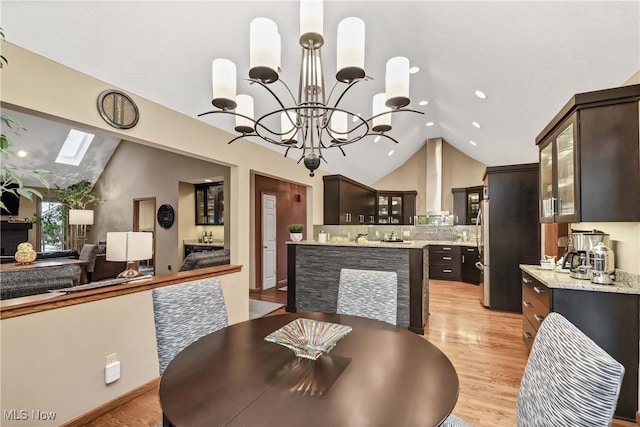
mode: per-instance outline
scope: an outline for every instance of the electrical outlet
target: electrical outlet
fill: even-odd
[[[106,361],[105,365],[109,365],[116,362],[117,360],[117,353],[113,353],[106,356]]]
[[[168,265],[168,271],[172,271],[172,266],[170,265]]]

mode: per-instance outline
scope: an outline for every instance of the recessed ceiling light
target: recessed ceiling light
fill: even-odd
[[[432,122],[427,122],[426,125],[428,127],[432,126],[436,123]]]
[[[421,100],[419,103],[419,105],[424,106],[424,105],[428,105],[429,102],[426,100]]]
[[[16,152],[16,153],[18,157],[23,158],[27,156],[27,152],[23,149],[21,149]]]
[[[477,143],[472,140],[469,141],[471,145],[476,146],[477,146]]]
[[[388,152],[388,156],[390,156],[394,154],[394,150],[392,150]]]
[[[212,182],[212,180],[210,179],[204,179],[204,181],[208,183]]]
[[[410,75],[411,74],[415,74],[419,72],[420,70],[420,68],[416,66],[409,68]]]
[[[487,95],[483,92],[479,90],[476,90],[475,93],[476,96],[482,99],[486,99],[487,97]]]
[[[376,143],[380,141],[381,137],[382,136],[378,136],[374,139],[374,143]]]
[[[477,122],[473,121],[472,124],[473,126],[477,128],[481,128],[482,126]]]

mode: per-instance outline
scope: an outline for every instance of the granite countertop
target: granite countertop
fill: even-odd
[[[476,247],[475,243],[458,241],[454,242],[448,241],[430,241],[418,240],[414,241],[392,242],[370,241],[356,243],[353,241],[339,241],[323,242],[323,243],[311,240],[305,240],[300,242],[288,241],[287,244],[313,245],[322,246],[337,246],[360,247],[373,247],[396,248],[404,249],[409,248],[420,248],[431,245],[442,245],[463,246]]]
[[[537,265],[525,265],[521,264],[520,269],[531,275],[531,276],[550,288],[567,289],[601,292],[632,294],[636,294],[640,295],[640,288],[624,280],[627,276],[618,274],[618,278],[623,277],[623,280],[617,281],[612,285],[604,285],[592,283],[590,280],[583,280],[570,277],[569,273],[562,272],[554,270],[545,270]]]
[[[200,241],[195,239],[193,240],[184,240],[183,243],[185,245],[209,246],[220,247],[224,247],[224,243],[223,241],[219,241],[211,243],[203,243]]]

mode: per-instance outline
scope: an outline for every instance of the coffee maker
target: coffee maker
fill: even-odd
[[[614,283],[615,275],[615,259],[613,251],[602,242],[601,242],[589,251],[589,258],[592,269],[592,283],[609,285]]]
[[[564,257],[562,268],[570,270],[570,277],[578,279],[590,280],[592,277],[592,266],[589,257],[590,251],[602,242],[605,246],[609,246],[609,235],[597,230],[589,231],[581,231],[573,230],[569,235],[567,248],[567,252]]]

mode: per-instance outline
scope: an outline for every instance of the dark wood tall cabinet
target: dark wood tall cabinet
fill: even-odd
[[[640,146],[639,142],[640,84],[579,94],[573,97],[536,138],[540,151],[540,221],[560,223],[571,222],[605,222],[640,221]]]
[[[488,201],[483,204],[482,221],[488,221],[488,237],[484,236],[484,253],[483,262],[486,266],[483,286],[489,287],[489,308],[520,313],[522,309],[522,294],[520,264],[538,264],[540,259],[540,227],[538,215],[538,163],[507,166],[487,167],[483,181],[488,188]]]
[[[466,225],[476,225],[480,204],[483,198],[483,186],[472,186],[474,187],[458,188],[452,188],[453,198],[453,212],[455,224]]]

